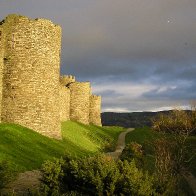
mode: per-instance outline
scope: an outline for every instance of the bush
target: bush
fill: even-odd
[[[104,152],[110,152],[115,151],[116,145],[116,141],[106,141],[104,146],[103,149]]]
[[[132,142],[128,144],[127,144],[123,150],[121,156],[120,154],[120,158],[121,160],[125,160],[132,161],[134,159],[138,168],[139,168],[143,167],[144,161],[144,151],[142,145],[137,143],[138,142]]]
[[[41,183],[41,189],[43,193],[50,195],[55,194],[53,195],[57,195],[60,193],[60,189],[63,176],[63,174],[64,176],[62,167],[64,163],[65,162],[61,159],[54,159],[54,161],[46,161],[42,166],[42,171],[41,169],[42,174]]]
[[[72,159],[66,156],[63,160],[57,161],[57,171],[54,169],[56,162],[47,162],[47,164],[44,164],[42,169],[43,175],[42,183],[44,184],[45,190],[49,195],[56,194],[56,195],[72,193],[74,195],[76,192],[78,196],[79,194],[88,195],[151,195],[154,191],[153,186],[154,178],[145,173],[137,168],[134,159],[130,162],[126,161],[120,161],[120,160],[116,162],[110,158],[102,155],[98,155],[98,156],[86,158],[87,159]]]
[[[168,133],[183,135],[190,135],[190,134],[195,132],[196,128],[196,117],[195,110],[193,110],[189,112],[181,110],[173,110],[168,113],[170,114],[161,114],[156,117],[153,119],[152,120],[153,125],[152,128],[153,130],[161,132]]]

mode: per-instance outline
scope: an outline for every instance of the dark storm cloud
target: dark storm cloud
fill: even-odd
[[[195,92],[196,74],[196,0],[144,0],[85,0],[80,1],[68,0],[65,1],[59,0],[54,1],[50,0],[46,1],[24,0],[11,1],[2,0],[0,3],[0,17],[3,19],[8,13],[19,13],[34,18],[40,17],[49,19],[56,23],[61,25],[63,30],[62,45],[61,74],[73,74],[80,80],[90,80],[93,85],[94,92],[101,94],[103,97],[103,106],[104,110],[128,111],[135,110],[149,110],[159,108],[169,107],[179,100],[183,106],[185,101],[196,98]],[[120,89],[124,89],[123,93]]]

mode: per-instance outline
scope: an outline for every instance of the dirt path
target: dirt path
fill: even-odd
[[[125,147],[125,138],[126,134],[134,130],[134,128],[128,128],[127,131],[121,133],[119,136],[117,143],[116,150],[113,152],[109,152],[105,154],[109,156],[110,156],[115,160],[117,160]]]
[[[20,196],[21,195],[29,195],[29,192],[32,191],[34,192],[39,189],[40,183],[39,179],[41,178],[41,174],[40,171],[36,170],[32,170],[34,171],[27,171],[23,173],[20,173],[17,179],[11,183],[9,184],[8,184],[7,188],[3,190],[3,194],[11,193],[15,193],[15,194]]]

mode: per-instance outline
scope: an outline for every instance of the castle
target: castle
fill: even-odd
[[[60,76],[60,64],[61,42],[61,27],[54,24],[50,21],[45,19],[38,19],[32,20],[24,16],[10,15],[0,23],[0,116],[1,122],[16,123],[32,129],[44,135],[61,140],[61,122],[69,120],[80,122],[86,124],[93,124],[101,126],[101,96],[92,95],[91,91],[90,82],[77,82],[73,76]]]

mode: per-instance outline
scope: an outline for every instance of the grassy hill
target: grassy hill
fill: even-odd
[[[16,166],[18,171],[22,171],[35,169],[39,168],[44,161],[56,157],[60,157],[65,154],[69,154],[72,156],[87,156],[104,150],[105,146],[109,146],[107,145],[113,143],[117,140],[119,134],[123,129],[119,127],[100,127],[92,125],[84,125],[80,123],[68,121],[62,123],[62,132],[63,140],[59,141],[59,140],[52,139],[44,136],[27,128],[14,124],[0,124],[0,160],[8,160]]]

